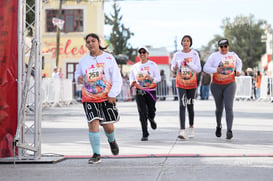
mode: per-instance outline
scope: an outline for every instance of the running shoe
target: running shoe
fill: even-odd
[[[92,157],[89,159],[88,163],[91,164],[96,164],[101,162],[101,158],[100,154],[98,154],[94,153]]]
[[[185,140],[186,139],[185,130],[181,130],[179,135],[178,136],[179,139]]]
[[[150,119],[151,128],[155,130],[157,127],[157,126],[156,122],[152,119],[151,121]]]
[[[216,137],[221,137],[222,135],[221,131],[221,127],[216,127],[216,133],[215,131]]]
[[[226,134],[226,139],[232,139],[233,135],[232,131],[230,130],[228,130]]]
[[[189,128],[189,133],[188,137],[190,138],[194,138],[195,134],[194,136],[194,128],[192,127]]]
[[[114,155],[118,155],[119,153],[119,148],[117,143],[115,139],[113,142],[109,143],[111,150],[112,154]]]
[[[148,136],[144,137],[144,135],[141,139],[141,141],[148,141]]]

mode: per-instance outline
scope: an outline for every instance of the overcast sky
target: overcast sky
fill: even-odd
[[[222,35],[223,31],[221,28],[222,20],[228,17],[233,21],[234,17],[241,15],[245,16],[254,15],[255,20],[266,20],[273,27],[273,0],[192,0],[126,0],[122,1],[117,1],[121,9],[121,15],[123,15],[123,24],[127,27],[135,34],[130,41],[131,45],[135,48],[145,45],[150,45],[154,47],[165,47],[170,51],[175,50],[175,41],[177,38],[178,45],[178,49],[181,49],[180,41],[184,34],[188,34],[192,36],[193,40],[193,48],[199,48],[203,45],[206,45],[214,36],[216,34]],[[113,11],[113,1],[107,1],[105,4],[105,13]],[[105,35],[110,35],[111,30],[109,26],[105,26]]]

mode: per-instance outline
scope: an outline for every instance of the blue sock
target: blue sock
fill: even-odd
[[[98,132],[89,132],[89,139],[93,152],[93,153],[100,154],[100,133]]]
[[[111,133],[107,133],[105,132],[106,137],[107,135],[108,141],[109,143],[113,142],[115,139],[115,130]]]

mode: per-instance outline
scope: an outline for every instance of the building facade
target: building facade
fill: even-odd
[[[99,35],[103,43],[104,41],[104,0],[62,0],[61,9],[61,14],[60,18],[64,21],[63,27],[60,33],[59,50],[59,62],[56,66],[57,50],[57,27],[52,23],[53,18],[57,18],[60,7],[60,1],[52,0],[44,0],[41,15],[41,27],[42,45],[43,63],[42,70],[45,77],[50,77],[55,67],[61,68],[65,78],[74,79],[74,73],[79,60],[88,51],[85,45],[84,37],[89,33],[93,32]]]

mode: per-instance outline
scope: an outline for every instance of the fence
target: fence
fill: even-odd
[[[73,83],[71,79],[43,78],[41,84],[41,100],[43,105],[56,106],[64,104],[69,104],[75,100],[80,101],[81,99],[81,86]],[[254,88],[252,82],[252,78],[249,76],[242,76],[240,77],[236,77],[237,88],[235,98],[239,100],[248,100],[254,98]],[[157,96],[158,100],[176,99],[177,93],[175,86],[175,79],[171,79],[163,83],[159,83],[157,87]],[[273,77],[263,76],[260,89],[261,95],[260,100],[266,100],[273,101]],[[135,94],[135,89],[130,87],[128,80],[124,80],[123,83],[121,92],[119,96],[117,97],[118,101],[133,101]],[[34,100],[34,95],[29,93],[27,101],[27,106],[30,110],[33,104]],[[31,78],[29,87],[30,91],[33,89],[34,80]],[[197,92],[197,99],[200,92],[198,87]]]
[[[254,91],[254,86],[252,81],[252,77],[248,76],[243,76],[239,77],[236,77],[236,85],[237,85],[235,97],[238,100],[248,100],[253,99],[255,98]],[[158,84],[157,89],[157,96],[158,100],[175,99],[177,99],[177,90],[175,86],[175,78],[174,78],[162,83],[162,82]],[[261,89],[261,96],[259,100],[273,100],[273,77],[263,76],[260,91]],[[130,88],[128,81],[123,85],[121,93],[118,97],[119,102],[120,101],[129,101],[134,99],[135,91],[134,89]],[[200,94],[200,90],[198,86],[196,93],[197,98],[198,98]]]
[[[71,79],[67,79],[47,78],[43,78],[41,84],[41,100],[43,104],[43,105],[56,106],[63,104],[70,104],[73,100],[74,102],[75,98],[73,95],[73,91],[74,93],[72,81]],[[34,94],[28,94],[27,101],[27,108],[30,110],[34,109],[32,108],[34,101]],[[30,79],[30,83],[29,87],[30,91],[34,90],[33,84],[34,86],[34,80],[32,76]]]

